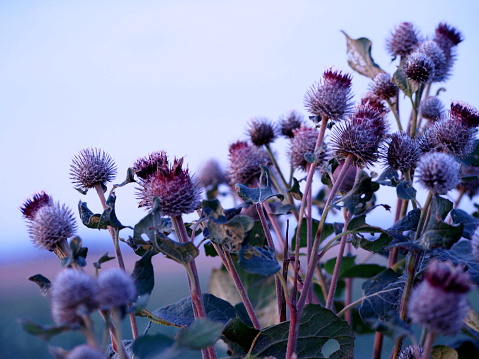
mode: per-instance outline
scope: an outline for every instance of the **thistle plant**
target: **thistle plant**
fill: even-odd
[[[19,208],[27,224],[27,230],[35,246],[57,253],[63,268],[53,282],[40,275],[31,277],[51,299],[53,328],[23,322],[26,330],[45,339],[56,333],[80,330],[86,343],[69,350],[55,350],[57,358],[94,358],[99,357],[138,358],[200,356],[204,358],[352,358],[367,357],[354,351],[355,339],[366,333],[375,333],[367,356],[375,359],[447,357],[477,357],[479,318],[469,295],[479,285],[479,214],[462,207],[466,195],[472,203],[477,196],[479,111],[472,105],[456,99],[447,106],[439,87],[446,87],[463,37],[458,29],[443,22],[427,36],[421,36],[413,23],[404,22],[396,26],[385,42],[395,66],[390,74],[371,58],[371,42],[365,38],[354,39],[345,34],[350,69],[370,80],[367,94],[353,98],[354,75],[344,70],[324,69],[321,79],[305,90],[304,104],[309,120],[297,109],[275,120],[257,116],[245,122],[245,134],[223,151],[227,163],[223,172],[221,160],[206,160],[197,176],[191,173],[184,159],[159,149],[132,162],[123,182],[111,185],[118,172],[113,159],[101,149],[83,149],[73,158],[69,177],[81,194],[95,188],[102,210],[94,212],[81,200],[78,206],[79,220],[88,228],[107,231],[112,239],[118,268],[104,269],[101,264],[113,258],[106,255],[94,263],[94,276],[88,273],[90,257],[76,233],[76,223],[72,212],[43,191],[36,194]],[[150,300],[158,254],[184,266],[189,296],[160,309]],[[115,210],[116,199],[123,200],[125,186],[135,186],[139,210],[145,215],[138,223],[122,224]],[[201,288],[196,260],[203,256],[217,256],[222,264],[211,273],[209,289]],[[177,326],[176,336],[166,339],[148,331],[155,325]],[[138,259],[133,269],[125,268],[120,242]],[[92,317],[99,312],[105,335],[99,338]],[[120,328],[125,316],[130,318],[131,341]],[[383,346],[385,335],[395,344],[391,347]],[[370,215],[373,211],[382,218],[376,224]],[[279,137],[288,144],[283,149]]]

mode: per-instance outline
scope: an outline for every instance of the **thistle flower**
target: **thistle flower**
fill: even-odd
[[[82,316],[87,315],[93,310],[97,308],[97,302],[98,290],[96,282],[92,278],[86,274],[77,270],[71,269],[65,269],[57,275],[52,285],[51,294],[51,306],[53,319],[57,325],[74,325],[83,323]]]
[[[389,113],[389,109],[385,106],[385,101],[373,93],[372,92],[368,92],[361,98],[360,103],[360,105],[370,108],[374,109],[381,116],[385,118],[385,116]]]
[[[423,351],[424,351],[422,347],[417,347],[410,345],[404,348],[400,353],[398,357],[398,359],[427,359],[422,357]]]
[[[266,151],[260,148],[254,147],[243,141],[238,141],[230,145],[229,150],[229,169],[227,175],[228,180],[231,185],[238,183],[246,185],[253,185],[258,180],[261,173],[260,165],[264,165],[266,166],[271,164],[269,157]]]
[[[386,140],[386,144],[383,148],[382,156],[386,165],[394,170],[398,170],[404,173],[406,171],[414,167],[419,159],[421,152],[418,143],[407,134],[403,132],[398,132],[390,135]]]
[[[99,184],[104,187],[107,182],[111,181],[116,177],[117,169],[113,159],[108,154],[101,150],[94,148],[88,148],[80,151],[73,159],[73,163],[70,167],[70,178],[75,186],[84,191],[94,187]]]
[[[479,124],[479,111],[472,106],[464,102],[459,101],[451,102],[450,111],[450,119],[460,122],[464,125],[471,128],[476,128]]]
[[[378,159],[378,148],[385,136],[387,127],[382,114],[370,106],[360,105],[350,119],[344,123],[337,124],[333,129],[331,136],[332,148],[340,160],[351,154],[354,158],[354,165],[358,167],[370,166]]]
[[[166,158],[158,155],[159,164],[154,174],[146,175],[149,171],[141,172],[147,176],[145,180],[140,181],[140,186],[137,190],[137,197],[140,201],[140,207],[152,208],[154,196],[159,199],[159,209],[164,215],[173,216],[190,213],[199,207],[201,200],[201,189],[198,180],[190,176],[188,169],[182,169],[183,158],[177,159],[175,158],[173,163],[170,167]],[[146,167],[150,170],[154,167],[150,162]]]
[[[417,31],[414,28],[413,24],[409,22],[401,22],[392,33],[390,37],[387,41],[387,49],[390,54],[394,57],[399,56],[406,56],[410,54],[419,42],[418,35]]]
[[[198,178],[200,182],[203,187],[212,187],[220,185],[218,184],[226,183],[226,179],[225,174],[219,163],[214,159],[208,159],[202,166],[199,172]]]
[[[279,128],[281,135],[288,138],[292,138],[294,135],[293,130],[300,128],[304,123],[303,118],[300,114],[293,110],[285,116],[280,118],[279,124]]]
[[[439,152],[432,152],[423,155],[418,163],[417,170],[417,175],[419,183],[426,189],[440,195],[444,195],[449,191],[455,188],[460,181],[459,173],[460,169],[460,166],[451,155]]]
[[[397,96],[399,90],[396,84],[391,81],[391,76],[386,73],[378,73],[375,77],[370,87],[370,91],[375,95],[384,100],[388,100]]]
[[[333,120],[341,120],[349,114],[351,107],[351,101],[352,97],[351,90],[351,76],[348,74],[344,74],[340,71],[334,71],[330,69],[324,72],[322,83],[313,84],[305,96],[304,103],[309,112],[317,116],[325,116]]]
[[[131,276],[127,274],[123,269],[115,268],[100,272],[97,280],[99,289],[98,302],[99,307],[103,309],[119,308],[123,310],[127,306],[136,299],[137,291],[134,281]]]
[[[435,31],[435,36],[432,40],[437,43],[443,51],[445,55],[446,59],[446,74],[448,75],[452,68],[456,56],[455,52],[455,48],[459,43],[463,41],[462,34],[455,28],[445,23],[440,23]]]
[[[73,236],[76,231],[76,225],[74,216],[70,209],[64,205],[57,203],[53,203],[52,198],[42,191],[40,194],[35,194],[31,200],[27,200],[21,209],[24,216],[27,220],[27,228],[31,239],[36,247],[43,248],[50,251],[54,251],[60,243]]]
[[[419,116],[429,121],[434,122],[440,119],[444,112],[444,106],[441,100],[436,96],[429,96],[421,101],[419,108]]]
[[[407,78],[417,83],[428,83],[432,81],[435,75],[435,65],[431,58],[425,54],[421,52],[415,51],[408,56],[403,66],[403,70]]]
[[[445,54],[441,47],[433,40],[428,40],[421,43],[418,47],[416,51],[423,53],[433,61],[434,67],[434,75],[431,81],[434,82],[440,82],[445,80],[448,76],[448,72],[449,68]]]
[[[157,173],[158,168],[164,168],[168,166],[168,161],[167,157],[166,152],[162,151],[158,151],[152,153],[147,156],[138,159],[134,164],[132,168],[135,173],[139,178],[141,182],[141,180],[148,180],[149,178]]]
[[[249,126],[248,131],[251,141],[255,146],[260,147],[263,145],[268,145],[274,141],[276,137],[275,130],[273,123],[269,120],[265,118],[256,118],[251,120]]]
[[[84,344],[77,346],[70,351],[66,357],[66,359],[105,359],[105,354],[98,350],[98,349],[85,344]]]
[[[408,314],[413,322],[421,325],[435,333],[440,334],[453,334],[460,330],[463,324],[463,321],[467,313],[468,307],[466,296],[470,289],[470,279],[468,273],[464,272],[462,267],[456,266],[449,261],[443,262],[434,259],[429,265],[424,275],[424,279],[418,286],[413,289],[408,306]]]
[[[324,159],[326,154],[324,147],[316,151],[316,144],[318,136],[318,132],[316,129],[308,127],[300,127],[300,128],[293,130],[294,136],[291,140],[289,150],[289,155],[291,164],[294,169],[301,169],[306,172],[309,163],[304,156],[308,154],[316,155],[318,158],[317,165],[318,163],[318,167]]]

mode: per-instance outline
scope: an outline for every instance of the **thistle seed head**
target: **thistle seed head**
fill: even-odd
[[[435,66],[433,61],[425,54],[421,52],[415,51],[408,56],[403,66],[403,70],[407,78],[417,83],[428,83],[432,81],[435,75]]]
[[[59,243],[73,236],[76,231],[76,224],[72,211],[67,207],[58,203],[51,203],[38,208],[34,213],[33,218],[28,220],[27,226],[29,234],[35,246],[41,248],[52,251],[56,248]]]
[[[429,266],[425,273],[424,279],[418,286],[413,289],[408,306],[408,314],[413,322],[419,324],[432,331],[439,334],[454,334],[461,329],[465,317],[468,309],[468,305],[466,297],[467,293],[470,289],[470,279],[468,274],[460,267],[456,267],[450,261],[444,262],[433,260]]]
[[[414,28],[413,24],[409,22],[403,22],[398,25],[391,35],[387,41],[387,49],[390,54],[394,57],[399,56],[406,56],[410,54],[419,42],[418,36],[418,32]]]
[[[460,181],[459,173],[460,169],[460,166],[451,155],[439,152],[431,152],[423,155],[418,162],[417,173],[418,181],[424,188],[437,194],[442,195],[455,188]]]
[[[300,128],[293,130],[294,136],[291,140],[289,150],[289,156],[291,165],[295,169],[300,169],[306,172],[309,162],[306,160],[305,155],[310,154],[314,154],[318,157],[317,165],[319,166],[325,158],[326,151],[324,149],[320,149],[316,153],[316,144],[318,136],[318,132],[316,129],[308,127],[300,127]]]
[[[423,351],[424,351],[422,347],[418,347],[410,345],[404,348],[400,353],[398,357],[398,359],[427,359],[422,357]]]
[[[274,141],[276,137],[274,124],[269,120],[265,118],[256,118],[251,120],[249,126],[248,131],[251,141],[255,146],[260,147],[263,145],[268,145]]]
[[[164,158],[161,166],[158,166],[155,174],[147,176],[146,180],[141,181],[140,186],[137,190],[137,197],[140,201],[140,207],[152,208],[154,196],[158,198],[160,203],[159,208],[164,215],[173,216],[190,213],[197,209],[201,202],[201,189],[197,178],[191,177],[187,168],[183,169],[183,158],[177,159],[175,158],[173,163],[170,167],[166,158]]]
[[[391,81],[391,76],[386,73],[380,73],[376,75],[370,87],[370,91],[379,98],[383,100],[388,100],[397,96],[399,90],[396,84]]]
[[[448,75],[449,68],[446,56],[442,49],[434,40],[428,40],[421,43],[420,44],[416,51],[423,53],[431,59],[434,65],[434,75],[431,81],[434,82],[439,82],[443,81],[447,79]]]
[[[117,169],[113,159],[105,152],[99,149],[93,148],[88,148],[80,151],[72,160],[73,164],[70,167],[70,178],[75,186],[83,190],[87,190],[94,187],[98,184],[104,186],[107,182],[111,182],[116,177]]]
[[[31,199],[27,199],[24,203],[20,208],[23,216],[26,220],[33,220],[36,213],[41,207],[51,205],[53,204],[53,200],[51,196],[50,196],[43,191],[42,192],[34,194]]]
[[[260,165],[264,165],[267,166],[271,164],[269,156],[267,152],[260,148],[252,146],[246,142],[242,141],[238,141],[230,145],[229,150],[229,169],[227,175],[230,184],[233,185],[237,183],[247,185],[253,185],[259,178],[261,174],[261,170]]]
[[[303,118],[300,114],[293,110],[285,116],[281,118],[280,119],[279,124],[279,128],[281,135],[287,138],[292,138],[294,135],[293,130],[300,128],[304,123]]]
[[[472,128],[476,128],[479,124],[479,111],[472,106],[464,102],[459,101],[451,102],[450,111],[450,115],[451,119],[460,122],[466,126]]]
[[[77,346],[70,351],[66,357],[66,359],[105,359],[105,354],[98,350],[98,349],[85,344]]]
[[[104,309],[119,308],[123,310],[136,299],[137,291],[134,281],[131,276],[127,274],[124,270],[117,268],[101,271],[97,279],[99,289],[98,302],[100,308]]]
[[[347,116],[351,109],[351,101],[352,97],[351,90],[351,84],[352,82],[350,74],[344,74],[340,71],[334,71],[330,69],[324,72],[322,83],[317,83],[312,85],[306,94],[304,100],[305,106],[310,113],[319,116],[325,116],[333,120],[341,120]]]
[[[73,269],[65,269],[57,275],[52,285],[51,293],[51,306],[53,319],[57,325],[73,325],[78,324],[83,324],[82,315],[87,315],[93,310],[97,308],[98,288],[96,283],[91,277],[84,273]]]
[[[158,168],[164,168],[168,166],[168,161],[167,157],[166,152],[162,151],[158,151],[152,153],[147,156],[138,159],[134,164],[132,168],[135,173],[140,180],[148,180],[152,176],[154,176],[157,172]]]
[[[419,113],[420,117],[424,118],[429,121],[434,122],[438,121],[442,116],[444,112],[444,106],[441,100],[436,96],[429,96],[421,101],[419,108]]]
[[[390,168],[404,172],[415,166],[421,154],[421,151],[418,143],[407,134],[403,132],[392,133],[387,139],[381,155],[385,164]]]
[[[198,178],[200,182],[203,187],[212,187],[216,186],[220,184],[226,183],[226,177],[224,172],[221,166],[217,160],[213,159],[208,159],[202,166],[199,172]]]

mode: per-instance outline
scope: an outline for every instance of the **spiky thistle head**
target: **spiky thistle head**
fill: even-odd
[[[427,358],[423,358],[423,348],[421,347],[409,345],[404,348],[400,353],[398,357],[398,359],[425,359]]]
[[[275,128],[273,123],[269,119],[265,118],[255,118],[250,121],[248,130],[248,134],[252,142],[255,146],[260,147],[264,145],[268,145],[274,141],[276,137]]]
[[[153,205],[153,200],[156,196],[159,201],[159,209],[164,215],[173,216],[190,213],[197,209],[201,202],[201,188],[197,179],[189,174],[188,168],[183,168],[183,158],[175,159],[170,166],[166,158],[162,158],[160,166],[158,165],[155,173],[147,176],[146,179],[140,182],[140,186],[137,190],[137,197],[140,201],[140,207],[151,209]]]
[[[419,116],[431,122],[438,121],[442,116],[444,112],[444,106],[441,100],[436,96],[429,96],[421,101],[419,108]]]
[[[460,181],[460,166],[452,156],[448,154],[439,152],[431,152],[423,155],[418,162],[416,173],[419,183],[426,189],[436,194],[443,195],[455,188]]]
[[[127,306],[136,299],[137,291],[134,281],[131,276],[127,274],[124,270],[118,268],[114,268],[103,271],[101,271],[97,279],[99,291],[98,300],[98,304],[100,308],[107,310],[114,308],[119,309],[123,313]]]
[[[381,72],[381,73],[377,74],[374,79],[370,86],[370,91],[381,99],[384,100],[388,100],[397,96],[399,90],[396,84],[393,83],[389,74]]]
[[[279,125],[279,130],[282,136],[288,138],[292,138],[294,135],[293,130],[300,128],[304,123],[303,117],[297,112],[293,110],[286,115],[280,118]]]
[[[231,185],[239,184],[254,185],[261,175],[261,165],[269,166],[271,163],[269,156],[267,152],[261,148],[255,147],[244,141],[238,141],[230,145],[229,150],[229,169],[227,173],[227,177]]]
[[[27,221],[27,228],[31,239],[36,247],[42,248],[50,251],[54,251],[60,243],[71,237],[75,234],[77,228],[74,216],[71,210],[67,207],[58,203],[54,203],[52,198],[44,192],[34,195],[32,199],[26,200],[20,210]]]
[[[89,276],[83,272],[72,269],[65,269],[57,275],[52,285],[51,293],[51,307],[53,319],[57,325],[73,325],[77,324],[82,325],[83,321],[82,316],[87,315],[93,310],[97,308],[98,290],[96,282]]]
[[[387,49],[390,54],[394,57],[399,56],[406,56],[410,54],[419,42],[418,33],[413,24],[409,22],[401,22],[391,34],[387,41]]]
[[[305,106],[310,113],[319,116],[325,116],[329,119],[336,120],[343,120],[350,112],[352,104],[351,103],[352,96],[351,89],[352,80],[350,74],[344,74],[340,71],[334,71],[330,69],[323,72],[323,79],[321,83],[317,83],[312,85],[306,94],[304,100]]]
[[[136,160],[132,168],[137,177],[141,180],[148,180],[152,176],[156,175],[158,168],[164,168],[168,166],[168,159],[165,151],[156,151],[144,157],[142,157]]]
[[[454,334],[460,330],[463,325],[463,321],[467,313],[468,307],[466,296],[471,289],[470,278],[467,272],[465,272],[461,266],[455,266],[451,261],[446,261],[432,260],[425,272],[424,279],[418,286],[413,289],[408,306],[408,315],[414,323],[419,324],[437,334]]]
[[[446,78],[448,77],[451,71],[456,58],[456,47],[459,43],[463,41],[462,34],[455,28],[445,23],[440,23],[435,31],[435,35],[433,41],[437,43],[444,53],[446,58]]]
[[[446,56],[444,52],[440,46],[436,42],[432,40],[427,40],[420,43],[416,51],[425,54],[433,62],[434,66],[434,74],[430,82],[440,82],[446,80],[448,76],[449,68]]]
[[[106,182],[111,182],[116,177],[117,171],[116,166],[112,158],[108,154],[101,150],[96,148],[87,148],[80,151],[72,160],[73,164],[70,167],[70,178],[75,186],[83,191],[93,188],[97,185],[105,186]]]
[[[67,354],[66,359],[105,359],[105,354],[96,348],[90,346],[85,344],[80,345],[74,348]]]
[[[429,56],[422,52],[415,51],[409,55],[404,63],[402,68],[407,78],[415,82],[420,84],[425,83],[430,83],[433,79],[435,75],[435,67],[434,63]]]
[[[390,168],[404,172],[415,166],[421,155],[421,151],[418,143],[407,134],[403,132],[397,132],[390,135],[385,141],[381,155],[386,166]]]
[[[318,130],[304,126],[293,130],[294,136],[291,140],[289,148],[289,156],[291,165],[295,169],[307,170],[308,164],[310,164],[305,156],[309,154],[315,156],[318,160],[316,165],[320,166],[325,157],[327,151],[323,148],[321,148],[316,151],[316,144],[318,136]]]
[[[461,123],[470,128],[476,128],[479,124],[479,111],[474,107],[464,102],[460,101],[453,101],[451,104],[449,113],[451,119]]]
[[[213,187],[226,182],[226,177],[222,167],[218,161],[213,158],[209,159],[202,165],[198,175],[198,179],[203,187]]]

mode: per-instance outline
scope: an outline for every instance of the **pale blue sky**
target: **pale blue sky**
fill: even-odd
[[[185,156],[193,172],[197,171],[202,161],[214,156],[226,164],[228,144],[244,136],[246,124],[251,117],[265,116],[274,120],[294,108],[306,115],[303,105],[304,94],[312,83],[320,79],[324,70],[330,66],[350,72],[346,61],[344,31],[354,38],[364,36],[373,40],[373,56],[380,66],[391,73],[395,70],[385,49],[385,39],[393,28],[402,21],[412,21],[423,35],[432,35],[437,23],[446,21],[463,32],[465,41],[458,46],[458,55],[452,78],[443,86],[448,89],[441,97],[447,103],[451,100],[462,100],[478,107],[479,69],[477,65],[479,45],[479,4],[476,0],[458,1],[419,0],[395,1],[286,1],[282,0],[182,1],[0,1],[0,164],[3,172],[0,181],[2,190],[0,222],[2,233],[0,237],[4,254],[18,245],[29,245],[28,235],[18,208],[34,192],[43,190],[75,210],[79,199],[87,201],[93,210],[101,211],[93,192],[85,197],[73,190],[69,178],[69,167],[73,156],[84,147],[100,147],[115,159],[120,173],[117,182],[121,182],[127,168],[138,158],[156,150],[164,149],[172,156]],[[119,217],[125,224],[134,225],[145,213],[135,207],[134,187],[117,191]],[[355,100],[367,90],[368,80],[353,73]],[[81,236],[88,239],[96,236],[108,242],[107,234],[89,231],[79,226]],[[285,143],[281,142],[278,151],[284,160]]]

